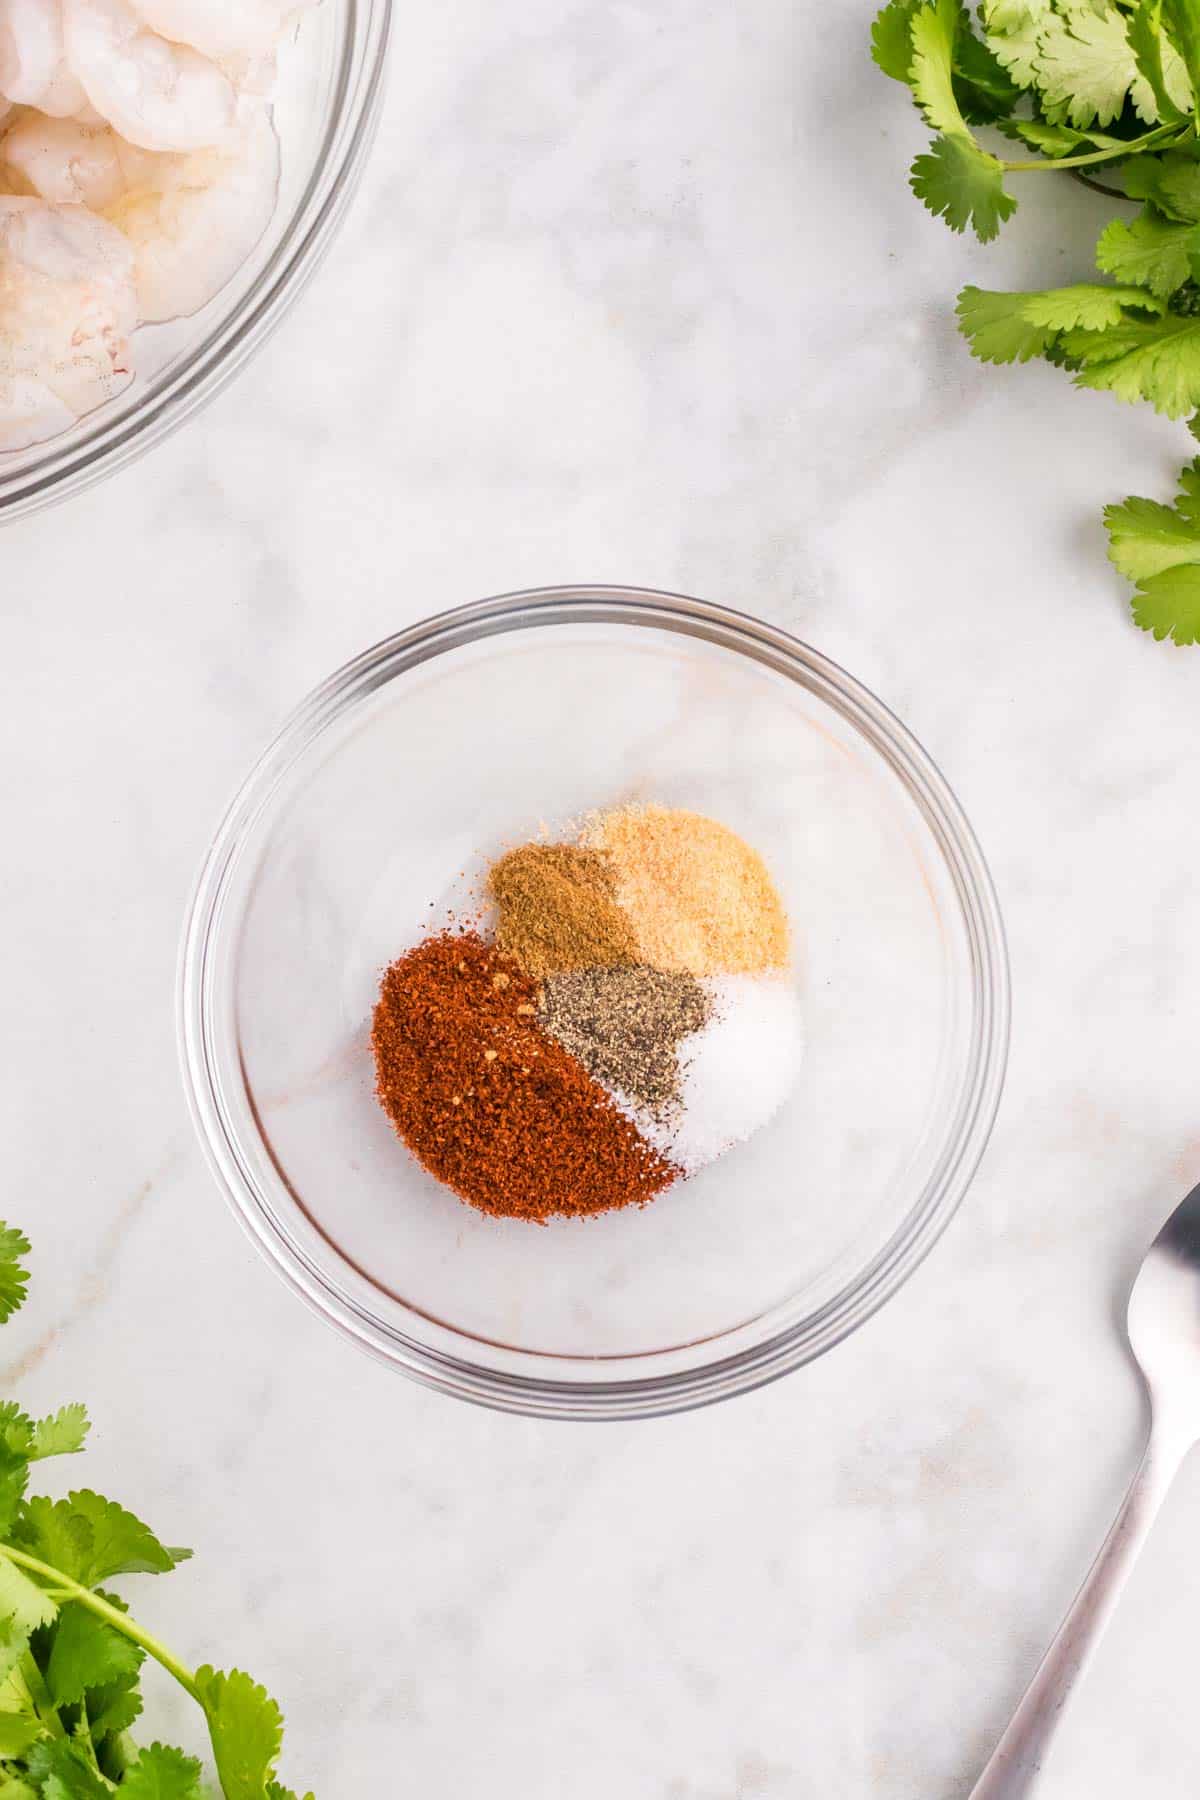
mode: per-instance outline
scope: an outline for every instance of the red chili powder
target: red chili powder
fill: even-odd
[[[537,1026],[537,986],[474,932],[446,932],[425,940],[385,971],[372,1029],[378,1096],[400,1136],[426,1168],[467,1202],[488,1213],[542,1221],[556,1215],[587,1215],[651,1200],[682,1173],[647,1142],[582,1065]]]

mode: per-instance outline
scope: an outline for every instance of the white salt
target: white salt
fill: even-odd
[[[797,1076],[802,1052],[802,1030],[797,996],[790,982],[780,977],[731,975],[707,979],[704,984],[713,1001],[713,1017],[703,1031],[681,1043],[680,1054],[684,1069],[681,1114],[665,1126],[638,1120],[642,1133],[690,1175],[765,1125],[786,1102]]]

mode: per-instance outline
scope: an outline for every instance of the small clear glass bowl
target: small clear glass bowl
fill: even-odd
[[[372,648],[317,689],[286,725],[233,802],[201,873],[182,950],[180,1045],[192,1112],[216,1177],[252,1237],[292,1288],[343,1333],[397,1368],[446,1393],[516,1412],[577,1418],[639,1417],[700,1405],[755,1387],[823,1353],[869,1317],[916,1268],[954,1212],[980,1159],[998,1105],[1006,1056],[1009,994],[1003,928],[987,867],[964,815],[930,758],[878,700],[828,660],[779,630],[716,605],[637,589],[558,588],[498,598],[433,618]],[[375,1099],[368,1031],[381,969],[420,937],[422,922],[480,850],[602,805],[639,798],[689,807],[723,820],[764,854],[793,920],[807,1049],[791,1099],[769,1127],[648,1207],[539,1227],[474,1212],[426,1173],[399,1142]]]
[[[191,318],[140,328],[134,337],[135,379],[122,393],[50,441],[16,453],[0,452],[0,521],[4,523],[89,487],[157,444],[216,393],[266,340],[320,262],[361,172],[377,116],[393,0],[322,0],[303,14],[294,34],[280,48],[278,77],[272,95],[282,159],[280,194],[271,224],[252,256],[207,307]]]

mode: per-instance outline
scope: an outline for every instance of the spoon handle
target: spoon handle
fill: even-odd
[[[1173,1444],[1155,1433],[1153,1425],[1146,1452],[1121,1510],[1078,1595],[1036,1673],[1011,1722],[972,1793],[969,1800],[1027,1800],[1041,1791],[1041,1770],[1071,1694],[1104,1631],[1182,1458]]]

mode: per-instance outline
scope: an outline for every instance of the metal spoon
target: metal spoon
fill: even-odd
[[[1147,1254],[1133,1288],[1128,1309],[1128,1335],[1150,1397],[1151,1425],[1147,1449],[1122,1509],[1081,1590],[971,1796],[971,1800],[1026,1800],[1043,1792],[1041,1772],[1068,1701],[1102,1635],[1174,1477],[1192,1445],[1200,1439],[1200,1185],[1175,1210]]]

